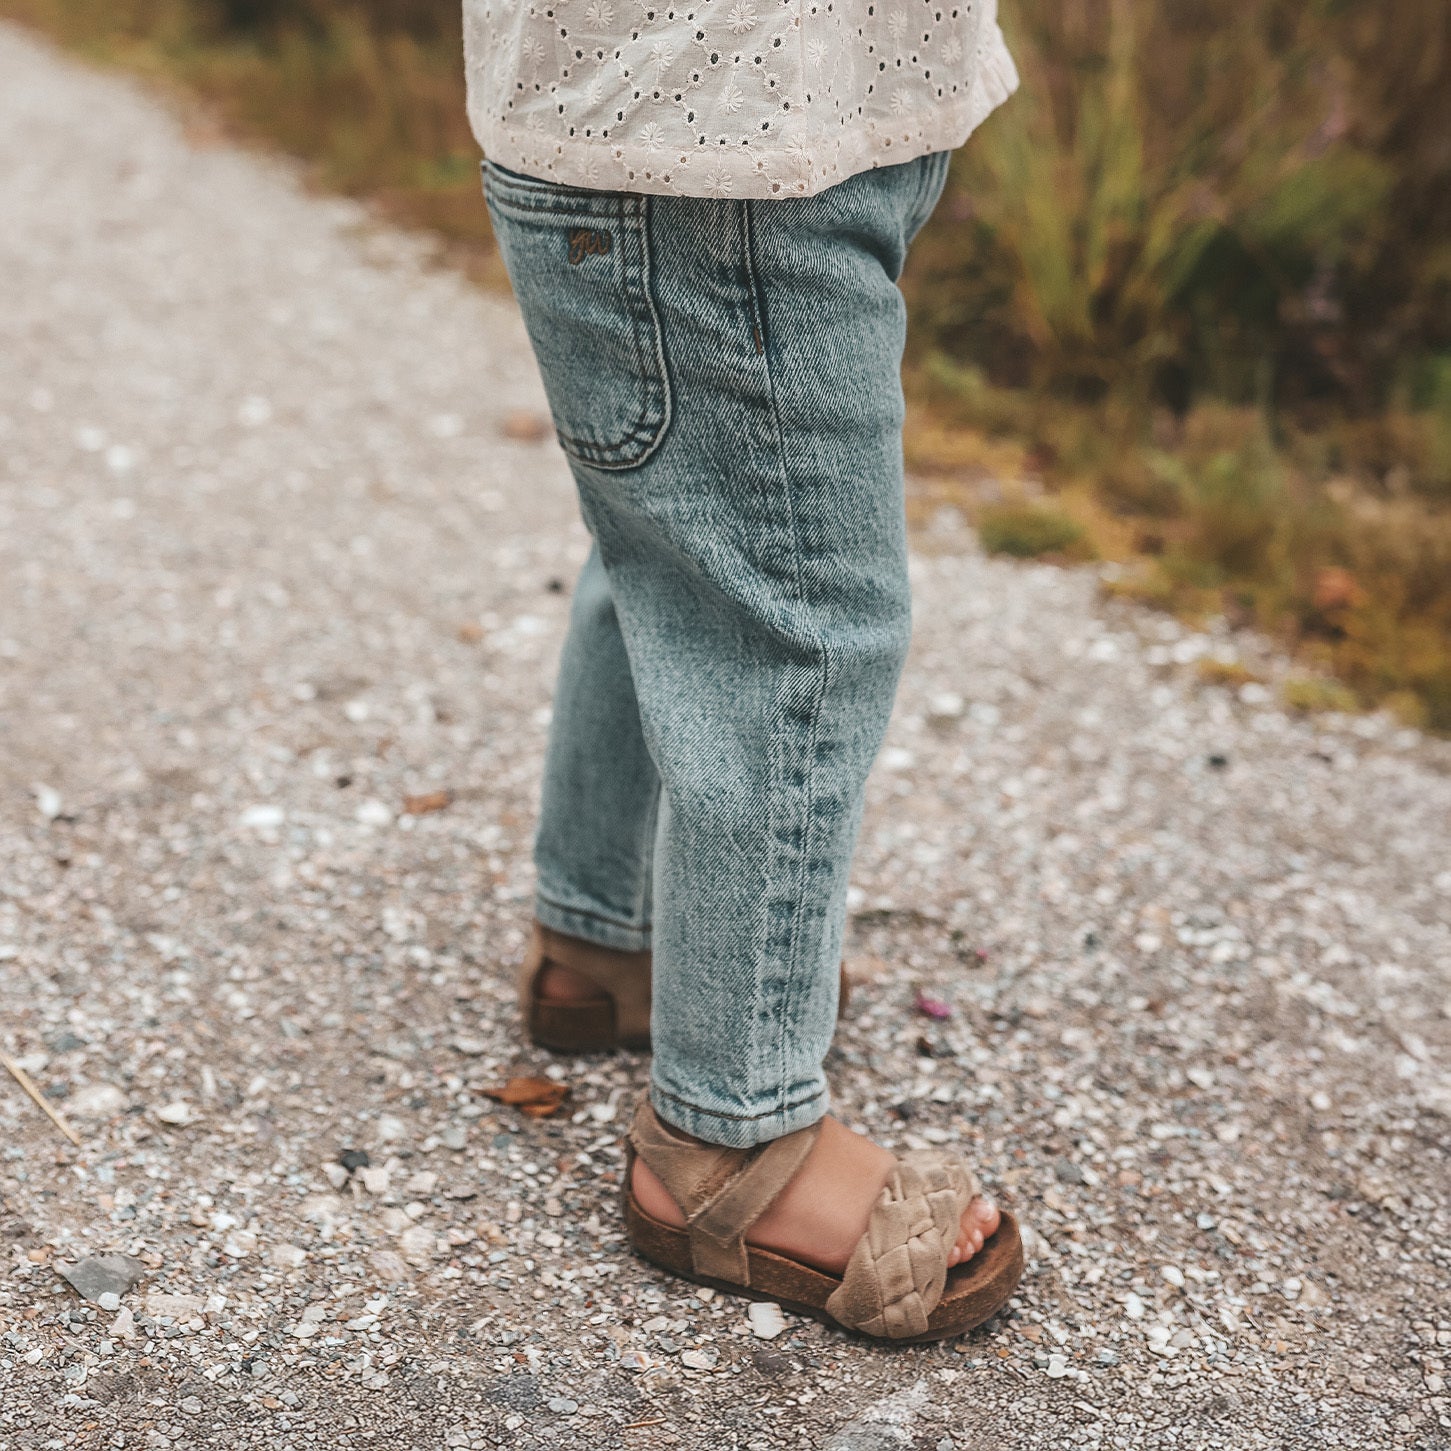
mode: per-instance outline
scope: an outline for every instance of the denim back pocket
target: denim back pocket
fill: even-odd
[[[560,444],[569,456],[593,468],[621,470],[638,466],[659,446],[670,421],[671,402],[660,321],[652,294],[646,197],[639,194],[577,188],[524,176],[485,162],[484,190],[497,240],[539,364]]]

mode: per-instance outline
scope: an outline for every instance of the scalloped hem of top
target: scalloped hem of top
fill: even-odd
[[[1020,86],[1016,65],[1000,37],[984,51],[977,81],[957,107],[935,114],[923,129],[894,134],[884,122],[867,121],[847,136],[829,161],[807,141],[770,149],[741,146],[714,151],[705,156],[583,138],[567,138],[549,145],[523,127],[511,127],[491,117],[475,116],[473,125],[487,155],[500,166],[564,185],[592,189],[735,199],[762,199],[812,196],[861,172],[961,146],[978,126]]]

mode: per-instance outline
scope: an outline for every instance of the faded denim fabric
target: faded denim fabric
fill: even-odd
[[[662,1118],[707,1140],[744,1148],[816,1122],[830,1105],[822,1064],[833,1036],[847,887],[868,772],[884,735],[911,631],[901,445],[905,305],[896,284],[910,242],[940,196],[949,152],[860,173],[811,197],[732,200],[568,188],[485,164],[485,194],[594,543],[578,582],[557,686],[535,852],[538,919],[556,929],[620,948],[654,947],[652,1103]]]

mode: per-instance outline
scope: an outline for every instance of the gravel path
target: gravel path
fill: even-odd
[[[614,1214],[622,1110],[647,1072],[645,1059],[555,1061],[526,1049],[516,1029],[509,970],[528,914],[530,824],[552,673],[583,537],[558,451],[514,434],[543,401],[513,309],[430,264],[427,244],[375,228],[353,204],[307,196],[284,165],[197,142],[151,97],[0,26],[0,1039],[82,1136],[75,1151],[4,1074],[0,1093],[0,1447],[601,1447],[953,1451],[1053,1447],[1451,1447],[1451,1170],[1451,750],[1379,718],[1293,720],[1271,703],[1279,663],[1239,636],[1198,634],[1100,597],[1094,574],[986,561],[950,514],[920,534],[916,649],[872,795],[856,879],[848,960],[861,985],[831,1062],[838,1112],[895,1145],[960,1141],[1032,1227],[1032,1268],[1009,1312],[961,1343],[891,1352],[794,1320],[772,1341],[755,1335],[738,1302],[689,1293],[626,1254]],[[105,1307],[79,1299],[56,1269],[104,1252],[133,1256],[144,1277]],[[518,1071],[548,1071],[573,1089],[555,1118],[527,1119],[481,1092]],[[1272,682],[1235,693],[1201,683],[1198,657],[1240,653]],[[913,1011],[919,988],[954,1005],[946,1021]],[[446,808],[407,813],[406,798],[443,790]]]

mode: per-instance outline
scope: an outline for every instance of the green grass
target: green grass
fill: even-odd
[[[1286,706],[1302,713],[1353,712],[1360,707],[1355,695],[1337,680],[1320,677],[1292,677],[1284,682],[1281,693]]]
[[[978,511],[975,521],[982,545],[990,553],[1026,558],[1050,556],[1080,559],[1092,556],[1085,548],[1086,532],[1083,525],[1056,507],[1037,503],[1004,502],[986,505]]]

